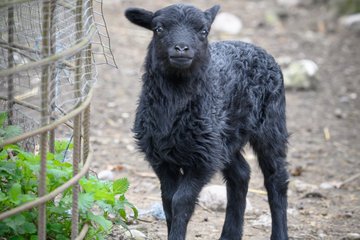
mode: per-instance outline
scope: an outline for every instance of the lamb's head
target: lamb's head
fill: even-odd
[[[207,37],[212,23],[220,7],[217,5],[205,11],[202,11],[190,5],[176,4],[159,10],[153,13],[153,12],[137,8],[131,8],[127,9],[125,15],[131,22],[145,28],[153,31],[153,38],[150,45],[150,49],[152,56],[160,66],[167,67],[174,69],[182,70],[195,67],[208,59],[208,42]]]

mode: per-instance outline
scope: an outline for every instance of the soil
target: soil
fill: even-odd
[[[319,187],[323,182],[338,184],[359,173],[360,169],[360,123],[360,60],[359,33],[339,27],[336,20],[324,5],[316,4],[306,7],[281,8],[274,0],[240,0],[236,1],[192,0],[192,4],[202,9],[206,9],[217,3],[221,5],[223,12],[230,12],[241,18],[244,26],[240,34],[231,36],[212,31],[210,41],[229,39],[238,40],[246,39],[264,48],[280,61],[287,58],[293,61],[303,59],[312,59],[319,67],[316,88],[308,91],[286,91],[288,127],[291,134],[288,154],[289,170],[292,174],[290,181],[288,215],[289,234],[292,239],[344,239],[351,233],[360,233],[360,178],[352,180],[338,188],[324,189]],[[126,197],[140,209],[148,209],[155,203],[161,202],[158,181],[141,153],[137,152],[132,136],[131,129],[141,84],[142,65],[148,43],[152,33],[129,23],[123,15],[125,8],[132,6],[139,6],[147,9],[154,10],[177,2],[170,0],[158,1],[122,0],[106,0],[103,4],[112,46],[118,69],[106,67],[98,67],[99,75],[92,107],[92,144],[95,155],[95,161],[91,167],[97,172],[113,168],[116,177],[127,177],[131,185]],[[255,210],[245,216],[244,239],[269,239],[271,228],[268,223],[256,224],[260,217],[269,215],[267,197],[263,193],[263,178],[251,151],[247,151],[247,157],[252,167],[252,176],[248,198]],[[224,219],[224,212],[212,211],[198,206],[188,226],[187,239],[219,239]],[[141,231],[150,239],[166,239],[166,225],[165,221],[145,216],[139,219],[136,224],[129,226]],[[274,13],[281,13],[280,21],[270,22],[268,16]],[[119,231],[115,229],[108,239],[120,239]],[[217,175],[211,183],[215,184],[223,184],[221,177]],[[309,184],[303,189],[296,184],[300,183]]]

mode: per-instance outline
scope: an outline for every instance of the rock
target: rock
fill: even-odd
[[[276,60],[279,65],[283,67],[287,67],[292,62],[292,58],[289,56],[280,56],[282,57],[278,57]]]
[[[148,209],[144,210],[139,209],[139,215],[142,216],[152,216],[158,220],[166,220],[165,213],[163,209],[163,205],[159,202],[155,203]]]
[[[199,203],[203,205],[205,207],[214,211],[226,211],[227,199],[226,187],[221,185],[210,185],[205,187],[204,187],[200,194],[199,199]],[[249,200],[247,198],[246,201],[246,213],[250,213],[254,211],[253,207]]]
[[[315,87],[316,75],[318,68],[317,64],[310,60],[303,59],[305,60],[296,61],[292,63],[283,71],[285,87],[291,89],[299,89],[306,90],[311,89]]]
[[[341,186],[341,182],[338,182],[334,181],[332,182],[324,182],[319,185],[320,188],[325,190],[339,188]]]
[[[297,7],[302,6],[306,7],[311,5],[314,4],[314,0],[277,0],[277,4],[284,7]]]
[[[125,234],[129,239],[134,240],[145,240],[147,239],[146,235],[138,230],[133,229],[129,229],[131,230],[125,232]]]
[[[297,209],[293,208],[288,208],[287,211],[288,215],[295,216],[297,216],[299,213]]]
[[[136,149],[135,146],[131,145],[133,144],[128,144],[127,146],[126,144],[126,149],[131,152],[135,152]]]
[[[290,170],[291,177],[292,176],[301,176],[304,171],[304,168],[301,166],[296,166]]]
[[[123,113],[122,112],[120,116],[122,117],[120,118],[127,119],[130,117],[130,113],[124,112]]]
[[[281,6],[288,7],[295,7],[299,5],[301,1],[302,0],[277,0],[277,4]]]
[[[356,31],[360,31],[360,13],[356,13],[358,14],[354,14],[342,17],[339,20],[339,24],[344,27],[348,29]]]
[[[352,100],[356,100],[357,98],[357,93],[354,92],[349,94],[349,98]]]
[[[161,203],[156,203],[152,205],[150,210],[153,217],[154,217],[159,220],[166,220],[165,211],[164,213],[163,207]]]
[[[230,13],[224,12],[223,13],[219,13],[215,19],[213,25],[212,23],[212,28],[213,30],[233,35],[236,35],[240,33],[243,25],[241,19],[236,16]]]
[[[100,180],[110,180],[110,181],[114,180],[114,173],[110,170],[104,170],[100,172],[97,175]]]
[[[328,182],[325,182],[321,183],[319,187],[322,189],[328,190],[329,189],[333,189],[334,187],[334,185]]]
[[[344,237],[340,239],[342,240],[360,240],[360,234],[358,233],[349,233]]]
[[[306,194],[301,198],[327,198],[319,192],[310,192]]]
[[[304,182],[300,180],[292,180],[294,181],[290,181],[289,188],[299,193],[310,192],[314,192],[319,188],[315,185],[309,184]]]
[[[271,10],[268,10],[265,15],[265,21],[267,25],[272,26],[279,26],[281,25],[281,21],[280,18],[276,12]]]
[[[199,203],[200,203],[205,207],[215,211],[223,211],[226,209],[227,199],[226,187],[225,186],[217,185],[211,185],[204,187],[200,194],[199,199]]]
[[[346,118],[347,117],[346,113],[343,112],[340,108],[336,108],[334,112],[334,114],[337,118],[342,119]]]
[[[251,225],[255,226],[270,227],[271,225],[271,219],[270,215],[266,214],[262,214],[264,215],[260,215],[256,220],[251,221]]]

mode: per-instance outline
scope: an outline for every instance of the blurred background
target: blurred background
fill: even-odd
[[[237,40],[249,42],[261,46],[274,56],[283,69],[287,91],[287,105],[288,127],[291,133],[288,156],[289,168],[291,175],[289,187],[289,233],[292,239],[360,239],[360,151],[360,123],[360,1],[356,0],[217,0],[191,0],[185,1],[204,10],[216,4],[221,4],[221,10],[214,24],[209,37],[210,41],[227,40]],[[180,1],[105,0],[104,5],[104,12],[118,69],[106,67],[100,68],[99,75],[92,107],[92,136],[91,141],[95,151],[95,162],[92,167],[98,174],[100,178],[109,179],[128,177],[131,185],[127,198],[140,209],[140,220],[130,227],[139,235],[139,239],[166,239],[166,224],[157,208],[161,202],[158,180],[135,146],[131,131],[138,96],[141,84],[142,65],[148,44],[152,36],[151,32],[131,24],[125,19],[124,12],[127,7],[141,7],[152,11]],[[269,239],[271,224],[266,195],[264,194],[263,179],[252,152],[248,148],[245,155],[252,167],[252,175],[245,224],[244,239]],[[224,218],[223,209],[208,202],[200,202],[189,225],[188,232],[189,239],[219,239]],[[115,229],[109,239],[119,239],[120,230]],[[211,184],[222,184],[221,176],[217,176]]]

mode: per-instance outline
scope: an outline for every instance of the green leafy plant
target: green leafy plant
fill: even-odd
[[[104,239],[111,229],[114,224],[119,224],[127,228],[127,224],[129,220],[128,215],[126,210],[132,210],[135,219],[138,213],[136,208],[126,199],[125,194],[130,184],[126,178],[120,179],[113,182],[107,181],[100,181],[94,175],[88,178],[82,178],[79,182],[82,190],[79,196],[79,207],[80,225],[89,224],[90,227],[86,239]],[[37,198],[37,192],[38,178],[40,167],[40,155],[31,153],[25,151],[16,145],[8,145],[0,149],[0,212],[6,211]],[[53,200],[47,203],[47,238],[61,240],[69,239],[71,231],[71,222],[72,190],[68,189]],[[18,214],[8,218],[0,222],[0,236],[10,240],[37,239],[37,220],[38,212],[36,207],[32,209]],[[66,182],[72,177],[72,165],[64,160],[66,151],[71,151],[72,145],[65,141],[57,141],[55,144],[55,153],[47,153],[47,172],[46,179],[48,192],[52,191]]]
[[[22,129],[18,126],[14,125],[10,125],[5,127],[5,123],[7,119],[7,113],[5,112],[0,112],[0,144],[1,144],[6,140],[16,136],[22,134]]]

